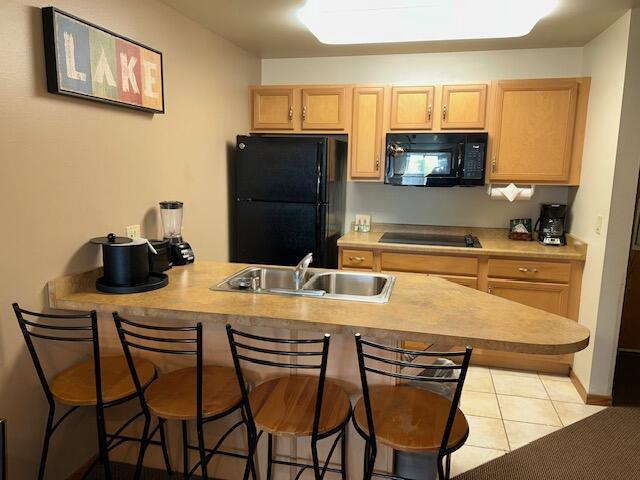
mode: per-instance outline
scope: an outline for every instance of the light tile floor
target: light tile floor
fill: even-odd
[[[585,405],[568,377],[539,373],[471,366],[465,383],[460,405],[468,420],[470,428],[470,434],[465,446],[452,455],[452,477],[498,457],[552,432],[602,410],[604,407]]]

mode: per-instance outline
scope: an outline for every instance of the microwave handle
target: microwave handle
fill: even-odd
[[[463,174],[464,166],[464,153],[466,144],[464,143],[460,143],[458,147],[457,154],[456,164],[454,169],[457,174],[460,178]]]

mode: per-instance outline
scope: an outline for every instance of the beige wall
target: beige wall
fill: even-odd
[[[369,56],[281,59],[262,59],[262,84],[313,83],[352,83],[423,84],[470,83],[495,79],[539,78],[580,76],[582,72],[582,48],[557,48],[545,49],[399,55],[375,55]],[[531,201],[506,202],[490,200],[483,188],[442,189],[401,188],[375,183],[353,183],[347,186],[347,220],[351,221],[356,213],[370,213],[376,222],[496,227],[506,227],[510,218],[531,217],[535,220],[539,215],[539,203],[552,202],[567,203],[567,187],[540,187]]]
[[[47,0],[0,0],[0,190],[3,201],[1,219],[5,244],[0,252],[0,416],[9,420],[10,479],[34,479],[45,417],[45,403],[9,304],[15,300],[36,311],[44,306],[46,280],[60,275],[92,268],[100,263],[98,247],[87,245],[87,239],[110,232],[123,233],[124,225],[142,223],[143,233],[151,237],[161,234],[158,227],[157,201],[176,198],[185,202],[185,237],[193,245],[197,258],[225,260],[228,254],[227,200],[227,146],[233,144],[235,134],[246,131],[249,125],[247,86],[260,82],[260,61],[161,3],[151,0],[61,0],[54,3],[58,7],[164,52],[166,115],[156,115],[46,93],[40,13],[38,7],[52,4]],[[62,478],[95,450],[95,439],[85,421],[63,428],[54,441],[48,478]],[[47,357],[47,366],[55,372],[69,360],[65,347],[57,347]]]
[[[581,186],[574,197],[572,230],[590,244],[581,299],[581,322],[592,329],[593,338],[590,347],[576,356],[575,371],[591,393],[607,395],[611,393],[622,305],[640,159],[640,139],[637,134],[637,126],[640,121],[640,94],[637,87],[640,77],[640,61],[637,54],[640,47],[640,12],[636,9],[627,13],[612,26],[585,47],[585,73],[593,76]],[[604,217],[602,235],[596,235],[594,227],[597,214]]]

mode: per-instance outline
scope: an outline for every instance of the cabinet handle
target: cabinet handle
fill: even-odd
[[[359,263],[364,261],[365,259],[364,257],[358,256],[349,256],[348,258],[350,262],[355,262]]]
[[[376,156],[376,162],[375,167],[376,171],[379,171],[380,164],[379,155],[378,153]]]
[[[305,105],[302,110],[302,120],[305,121],[306,121],[307,115],[307,108]]]
[[[432,105],[429,105],[428,108],[428,120],[430,121],[432,117]]]
[[[519,269],[520,272],[527,273],[537,273],[538,271],[539,270],[535,268],[521,267]]]
[[[492,157],[491,168],[491,172],[494,173],[495,173],[496,169],[496,157],[494,156]]]
[[[290,105],[289,110],[288,116],[289,120],[292,120],[293,118],[293,106],[291,106]]]
[[[443,114],[442,119],[445,120],[446,120],[447,112],[447,105],[444,105],[443,108]]]

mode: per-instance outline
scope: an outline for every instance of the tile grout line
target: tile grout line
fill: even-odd
[[[551,402],[553,409],[557,416],[562,428],[566,427],[568,425],[565,425],[556,407],[554,402],[551,398],[551,396],[546,386],[542,380],[541,378],[541,381],[543,385],[543,387],[547,393]]]
[[[507,446],[508,448],[507,453],[511,452],[511,446],[504,422],[504,419],[497,394],[497,390],[495,384],[493,376],[493,371],[489,369],[490,377],[491,381],[494,392],[495,398],[496,396],[496,401],[500,415],[500,419],[504,434],[507,441]]]

